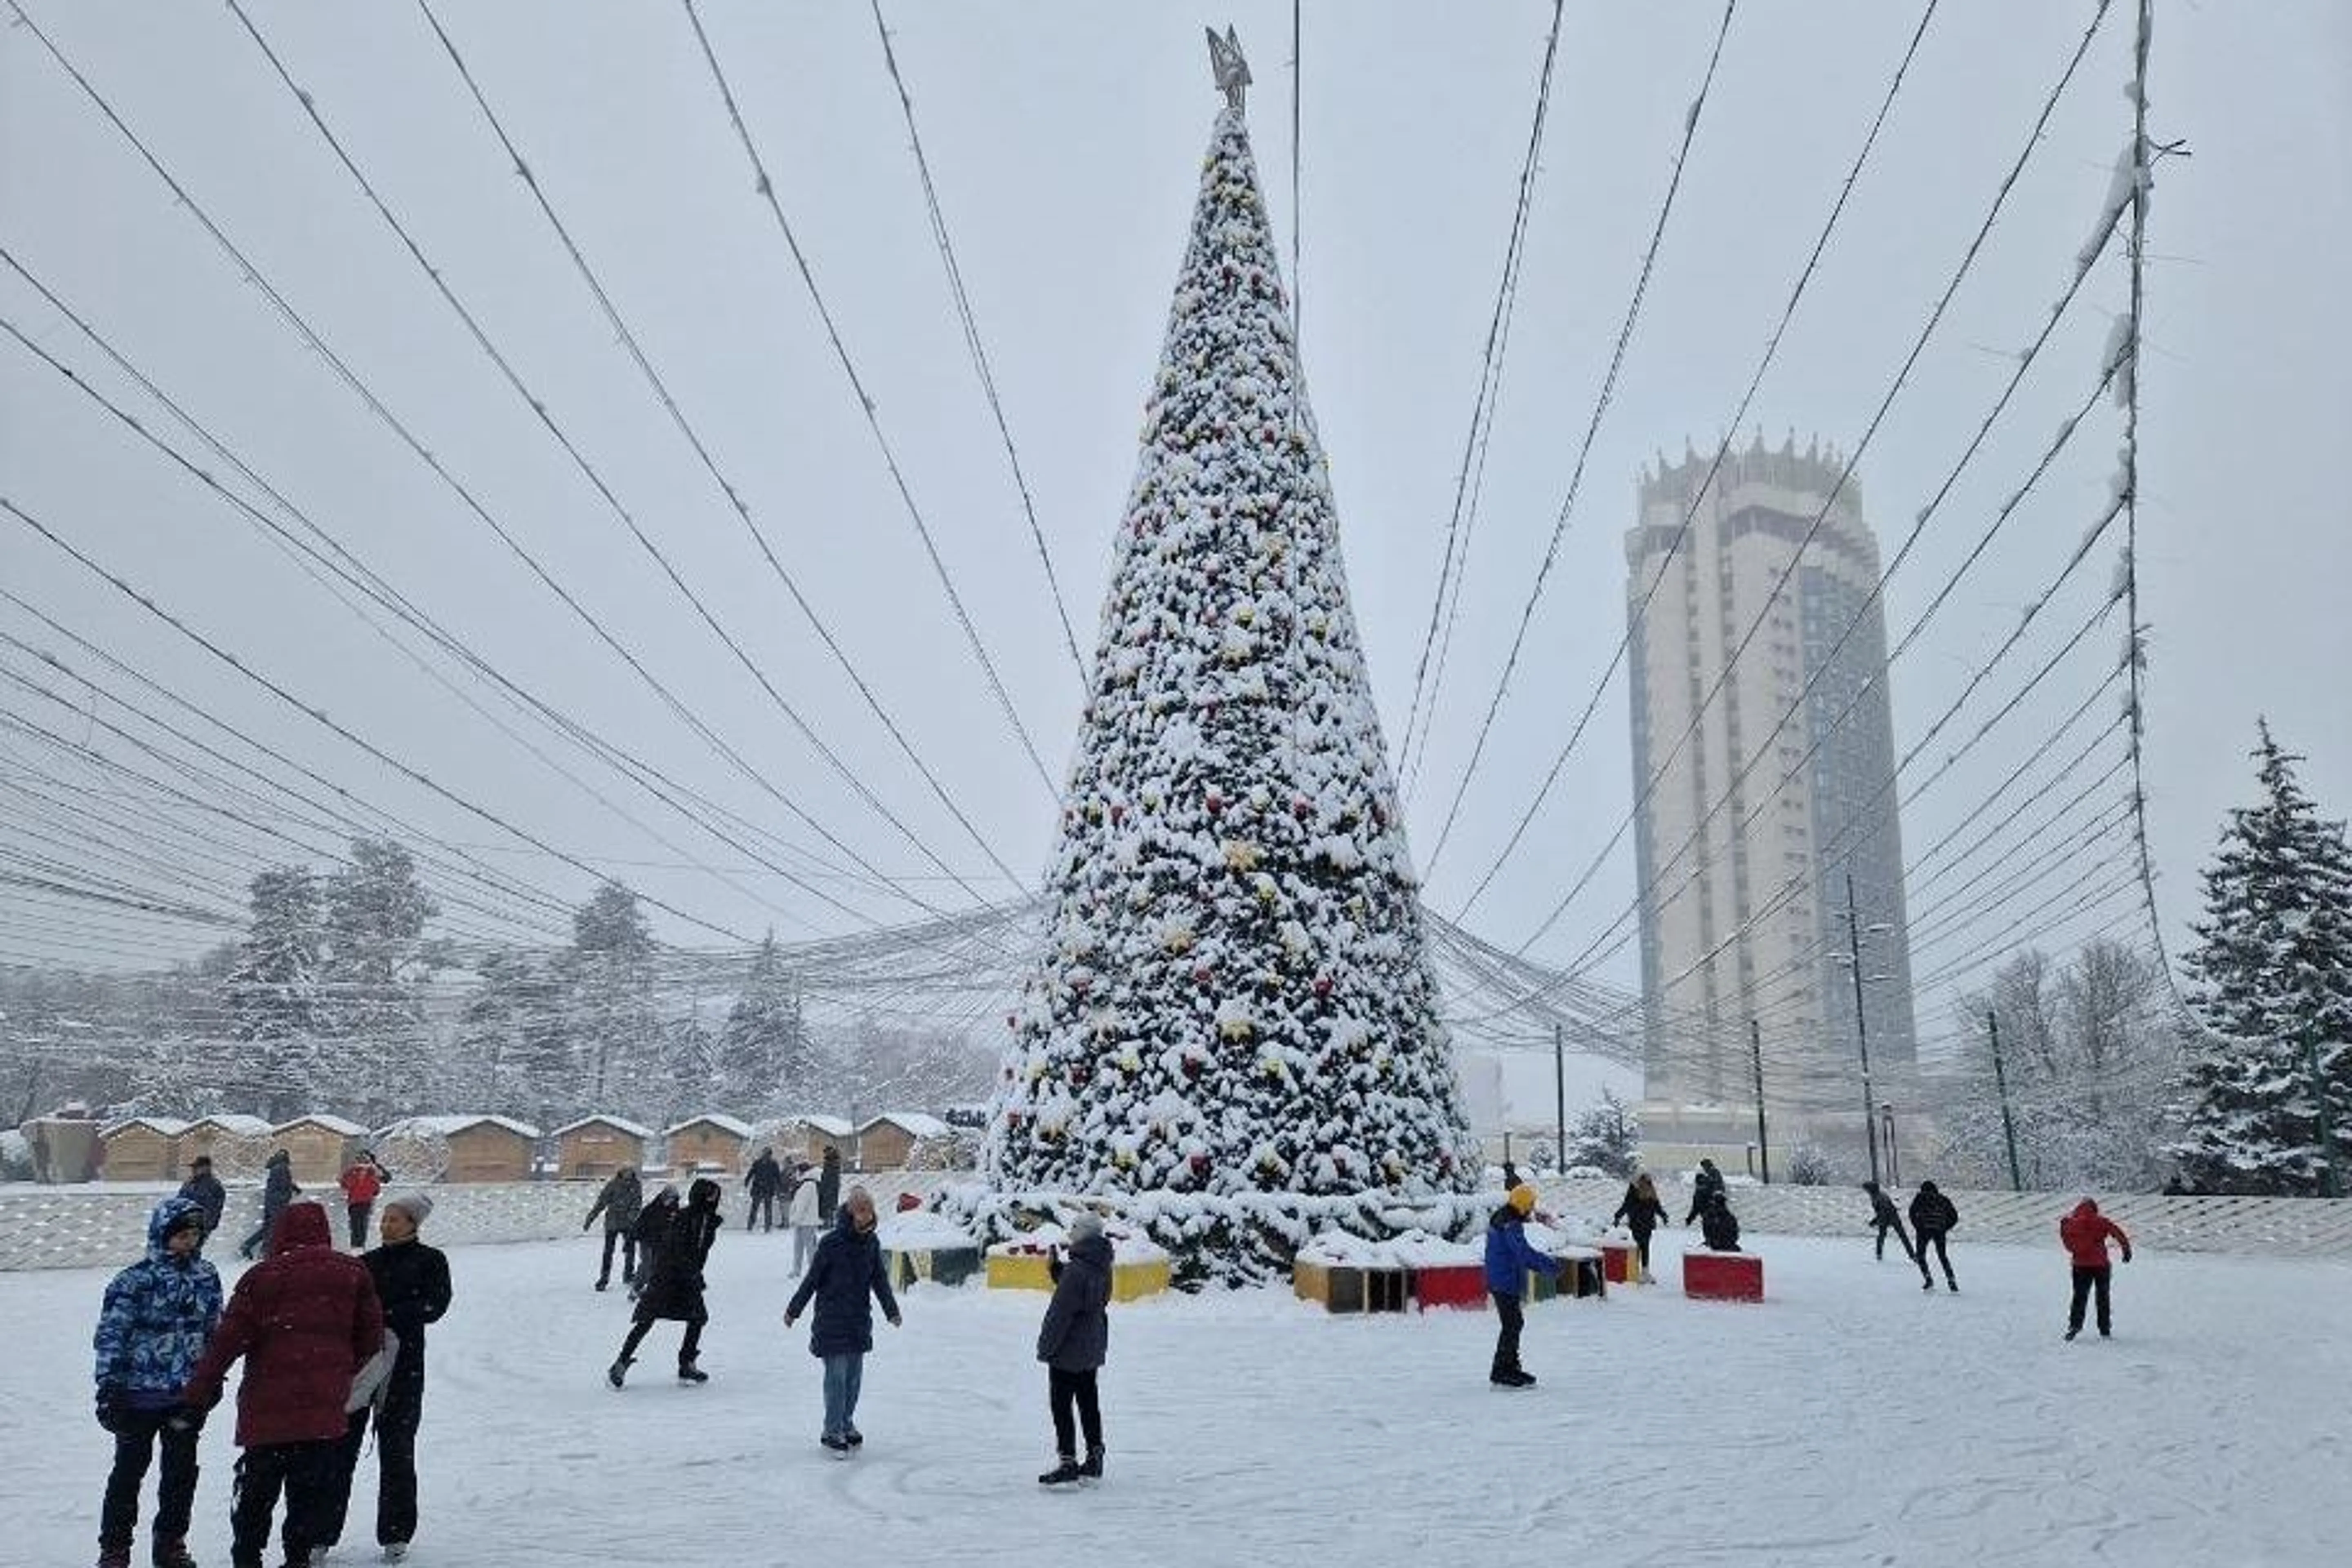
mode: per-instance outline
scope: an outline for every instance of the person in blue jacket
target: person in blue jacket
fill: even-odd
[[[185,1543],[198,1478],[197,1449],[204,1412],[182,1405],[180,1396],[223,1313],[223,1292],[217,1270],[199,1254],[207,1228],[205,1206],[195,1199],[174,1195],[159,1202],[149,1217],[146,1257],[120,1272],[107,1287],[94,1337],[97,1420],[114,1437],[115,1454],[101,1508],[99,1561],[102,1568],[129,1568],[141,1489],[156,1446],[162,1448],[162,1475],[152,1543],[152,1561],[160,1568],[194,1568]]]
[[[854,1420],[862,1383],[862,1362],[873,1346],[870,1297],[880,1303],[888,1322],[896,1329],[902,1321],[876,1232],[877,1215],[871,1196],[863,1186],[856,1186],[840,1205],[833,1227],[818,1244],[815,1256],[783,1313],[784,1325],[790,1329],[814,1299],[810,1350],[824,1362],[824,1423],[821,1442],[835,1458],[845,1458],[865,1441]]]
[[[1525,1237],[1524,1224],[1536,1206],[1537,1193],[1524,1183],[1510,1189],[1506,1204],[1491,1216],[1486,1239],[1485,1277],[1501,1322],[1489,1380],[1493,1385],[1505,1388],[1530,1388],[1538,1380],[1520,1366],[1519,1347],[1524,1318],[1522,1300],[1529,1270],[1557,1277],[1561,1263],[1534,1248]]]

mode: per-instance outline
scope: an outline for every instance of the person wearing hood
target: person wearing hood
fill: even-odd
[[[162,1447],[161,1479],[151,1552],[156,1568],[194,1568],[185,1544],[198,1477],[197,1447],[204,1415],[182,1405],[181,1395],[223,1313],[223,1292],[217,1270],[199,1254],[207,1228],[202,1204],[177,1194],[157,1203],[148,1220],[146,1256],[117,1274],[106,1288],[94,1337],[97,1420],[114,1437],[115,1454],[101,1505],[99,1568],[129,1568],[142,1487],[155,1449]]]
[[[1867,1222],[1875,1231],[1875,1258],[1883,1262],[1885,1243],[1890,1230],[1896,1238],[1907,1261],[1921,1262],[1910,1238],[1905,1231],[1900,1212],[1892,1198],[1874,1179],[1863,1183],[1863,1189],[1868,1196],[1872,1206],[1871,1219]]]
[[[633,1300],[640,1298],[660,1250],[680,1214],[681,1194],[676,1183],[666,1183],[645,1205],[631,1226],[631,1237],[636,1250],[637,1270],[629,1292]]]
[[[684,1383],[698,1384],[709,1381],[698,1365],[699,1338],[708,1321],[704,1269],[723,1218],[719,1212],[720,1188],[715,1181],[698,1177],[690,1185],[686,1205],[675,1212],[641,1277],[642,1289],[635,1310],[633,1325],[615,1361],[608,1368],[607,1380],[614,1389],[622,1388],[636,1352],[656,1321],[681,1321],[686,1326],[678,1355],[677,1378]],[[662,1206],[658,1200],[647,1211],[648,1215]]]
[[[2119,1247],[2122,1260],[2127,1264],[2133,1259],[2132,1241],[2119,1225],[2104,1215],[2094,1200],[2085,1196],[2058,1225],[2060,1237],[2069,1255],[2072,1270],[2072,1291],[2065,1341],[2074,1341],[2083,1329],[2086,1302],[2095,1294],[2096,1323],[2100,1337],[2111,1337],[2110,1289],[2112,1270],[2108,1249],[2111,1243]]]
[[[828,1144],[824,1151],[816,1184],[817,1189],[818,1226],[830,1228],[835,1223],[840,1196],[842,1173],[840,1152],[837,1147]]]
[[[1686,1228],[1696,1220],[1702,1218],[1706,1212],[1710,1194],[1723,1194],[1726,1190],[1725,1179],[1711,1158],[1702,1158],[1695,1178],[1692,1202],[1684,1223]]]
[[[787,1220],[793,1237],[793,1272],[795,1277],[804,1275],[818,1244],[822,1222],[819,1216],[819,1184],[803,1163],[798,1172],[787,1203]]]
[[[835,1223],[819,1244],[814,1260],[787,1305],[782,1321],[789,1330],[813,1300],[814,1305],[810,1339],[811,1353],[824,1362],[824,1422],[821,1443],[837,1458],[845,1458],[865,1441],[854,1421],[862,1384],[862,1363],[873,1347],[871,1300],[878,1300],[892,1328],[902,1322],[876,1233],[877,1220],[871,1196],[863,1186],[854,1186],[841,1205]]]
[[[634,1231],[645,1205],[640,1176],[633,1163],[616,1170],[605,1182],[582,1226],[583,1234],[602,1215],[604,1221],[602,1259],[594,1289],[602,1292],[609,1287],[615,1242],[623,1246],[623,1284],[633,1285],[638,1273],[638,1241]]]
[[[238,1247],[239,1257],[250,1260],[259,1252],[270,1249],[271,1235],[279,1217],[300,1190],[292,1177],[289,1154],[282,1148],[272,1152],[266,1163],[261,1217],[255,1229]]]
[[[304,1563],[323,1539],[355,1375],[379,1352],[384,1335],[383,1313],[369,1271],[360,1260],[335,1250],[327,1212],[315,1202],[289,1204],[274,1228],[268,1257],[242,1277],[182,1397],[194,1411],[207,1411],[219,1401],[228,1370],[241,1359],[245,1363],[237,1398],[236,1445],[242,1449],[233,1489],[231,1568],[259,1568],[281,1492],[287,1504],[281,1536],[287,1563]]]
[[[352,1164],[342,1172],[337,1183],[345,1198],[349,1226],[349,1246],[355,1250],[365,1247],[373,1208],[389,1178],[389,1173],[378,1163],[371,1150],[362,1149]]]
[[[427,1327],[446,1315],[453,1297],[446,1255],[419,1239],[419,1229],[435,1206],[424,1194],[404,1194],[385,1204],[379,1226],[382,1242],[361,1258],[373,1284],[396,1349],[389,1373],[370,1398],[350,1414],[339,1452],[337,1483],[320,1545],[331,1545],[340,1539],[354,1476],[369,1426],[373,1424],[380,1475],[374,1535],[387,1563],[404,1560],[417,1525],[415,1439],[422,1415]]]
[[[1923,1278],[1923,1289],[1932,1291],[1934,1280],[1929,1269],[1928,1256],[1931,1246],[1941,1265],[1949,1291],[1957,1292],[1957,1286],[1947,1247],[1947,1237],[1958,1220],[1956,1206],[1933,1181],[1922,1181],[1907,1210],[1916,1243],[1916,1261]]]
[[[1042,1485],[1057,1486],[1102,1477],[1105,1452],[1097,1388],[1098,1371],[1107,1360],[1108,1336],[1108,1308],[1112,1293],[1113,1250],[1099,1216],[1090,1212],[1078,1215],[1070,1224],[1070,1247],[1066,1263],[1056,1251],[1048,1258],[1055,1289],[1039,1331],[1035,1356],[1049,1367],[1049,1408],[1055,1434],[1058,1464],[1038,1478]],[[1076,1440],[1082,1426],[1087,1447],[1084,1461],[1079,1460]]]
[[[226,1197],[226,1188],[215,1173],[210,1154],[200,1154],[189,1163],[189,1174],[176,1195],[197,1203],[203,1213],[205,1238],[208,1240],[212,1233],[217,1229],[225,1215]]]
[[[1486,1238],[1484,1268],[1486,1284],[1496,1307],[1500,1324],[1490,1373],[1490,1384],[1506,1388],[1528,1388],[1538,1381],[1520,1365],[1519,1352],[1524,1317],[1522,1300],[1529,1270],[1557,1277],[1562,1268],[1559,1261],[1537,1250],[1525,1239],[1524,1222],[1534,1211],[1538,1198],[1534,1187],[1522,1184],[1509,1190],[1506,1203],[1491,1215]]]
[[[1612,1223],[1623,1223],[1634,1240],[1638,1255],[1641,1280],[1645,1283],[1651,1280],[1650,1254],[1652,1237],[1656,1227],[1667,1222],[1668,1212],[1659,1197],[1650,1173],[1642,1171],[1628,1185],[1623,1199],[1612,1216]]]
[[[782,1170],[771,1147],[763,1147],[746,1172],[746,1184],[749,1200],[746,1226],[747,1234],[755,1227],[772,1233],[776,1225],[778,1202],[784,1185]]]
[[[1708,1194],[1700,1219],[1703,1242],[1706,1249],[1722,1252],[1739,1251],[1740,1226],[1727,1201],[1727,1193],[1720,1187]]]

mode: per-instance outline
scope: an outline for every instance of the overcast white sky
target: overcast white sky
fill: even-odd
[[[2331,0],[2164,4],[2155,36],[2152,129],[2195,155],[2162,166],[2149,231],[2142,568],[2149,623],[2148,805],[2168,936],[2177,950],[2221,814],[2250,792],[2254,715],[2307,755],[2310,788],[2334,816],[2352,809],[2344,433],[2352,428],[2352,331],[2339,295],[2352,249],[2352,10]],[[794,271],[761,204],[683,12],[660,4],[436,6],[543,185],[712,453],[906,734],[1003,858],[1028,876],[1045,860],[1054,805],[989,697]],[[1276,223],[1287,236],[1291,187],[1289,5],[885,5],[1004,405],[1087,651],[1215,99],[1200,25],[1231,20],[1258,79],[1251,119]],[[1303,159],[1305,358],[1342,508],[1355,605],[1392,745],[1409,706],[1550,9],[1528,1],[1305,5]],[[893,873],[936,874],[796,738],[480,356],[223,6],[23,0],[28,13],[385,403],[579,598],[758,769],[843,840]],[[814,837],[661,709],[279,321],[22,26],[0,31],[0,241],[264,475],[489,661],[670,773],[798,842]],[[1623,626],[1622,535],[1640,464],[1710,439],[1732,410],[1919,12],[1885,0],[1746,0],[1734,23],[1642,320],[1493,744],[1432,877],[1432,900],[1456,910],[1532,796]],[[887,741],[631,367],[414,5],[320,7],[257,0],[255,19],[411,232],[682,574],[861,778],[971,882],[987,862]],[[776,186],[966,603],[1050,767],[1068,756],[1081,697],[987,410],[968,364],[871,16],[864,5],[710,1],[702,11]],[[432,776],[551,842],[714,922],[833,931],[856,923],[802,896],[587,762],[569,763],[740,888],[681,860],[550,772],[393,654],[251,526],[0,339],[0,491],[260,668]],[[1713,4],[1570,7],[1462,617],[1414,846],[1425,864],[1555,518],[1721,9]],[[1748,423],[1852,448],[2095,8],[2086,0],[1946,4]],[[1859,469],[1865,508],[1891,555],[2065,283],[2129,128],[2130,5],[2119,3],[2001,222]],[[242,685],[16,524],[0,518],[0,585],[372,799],[570,899],[585,876],[519,847]],[[2105,405],[1892,675],[1898,742],[1907,743],[1959,690],[2098,514],[2121,428]],[[2095,377],[2126,286],[2119,254],[2105,264],[1886,595],[1898,634],[1951,572]],[[1522,848],[1467,923],[1517,947],[1614,829],[1630,801],[1621,678]],[[2121,638],[2120,617],[1905,817],[1915,855],[1981,798],[2102,676]],[[0,960],[186,956],[206,935],[0,902]],[[0,314],[193,452],[183,435],[15,275],[0,268]],[[1948,736],[1962,738],[2076,626],[2106,589],[2113,550],[2086,566]],[[1623,849],[1540,944],[1562,959],[1601,931],[1633,897]],[[0,731],[0,773],[92,786],[49,748]],[[13,843],[73,860],[17,795],[0,803]],[[14,685],[0,709],[110,743]],[[0,630],[65,651],[22,613],[0,604]],[[919,884],[942,908],[969,898],[951,883]],[[909,905],[845,894],[873,920]]]

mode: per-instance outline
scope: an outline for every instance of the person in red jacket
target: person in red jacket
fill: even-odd
[[[281,1536],[288,1563],[306,1563],[320,1541],[321,1509],[331,1503],[354,1375],[383,1344],[383,1315],[373,1283],[362,1262],[334,1250],[327,1212],[313,1202],[289,1205],[276,1227],[269,1257],[239,1279],[225,1314],[181,1397],[200,1411],[217,1404],[229,1366],[244,1358],[235,1442],[244,1452],[236,1466],[232,1505],[232,1568],[262,1568],[263,1553],[281,1489],[288,1506]]]
[[[2112,1270],[2107,1249],[2111,1241],[2120,1247],[2122,1261],[2129,1263],[2133,1255],[2130,1238],[2119,1226],[2101,1214],[2095,1202],[2086,1196],[2059,1224],[2060,1237],[2069,1254],[2072,1266],[2072,1296],[2065,1340],[2071,1342],[2080,1334],[2084,1322],[2086,1300],[2095,1292],[2097,1329],[2102,1338],[2111,1336],[2110,1288]]]
[[[350,1247],[355,1250],[366,1247],[369,1222],[373,1208],[389,1176],[369,1150],[361,1150],[353,1163],[343,1172],[338,1181],[347,1205]]]

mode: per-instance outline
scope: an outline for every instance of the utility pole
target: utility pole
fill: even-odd
[[[1751,1057],[1754,1081],[1760,1176],[1766,1185],[1770,1182],[1760,1033],[1760,1023],[1751,1016]]]
[[[1864,981],[1860,953],[1860,931],[1853,874],[1848,871],[1845,879],[1849,900],[1848,923],[1864,1114],[1863,1127],[1869,1155],[1872,1183],[1876,1184],[1882,1179],[1876,1134],[1876,1117],[1867,1044],[1866,1020],[1864,1001]]]
[[[2307,1069],[2310,1075],[2315,1102],[2317,1148],[2322,1161],[2321,1194],[2331,1199],[2343,1195],[2337,1154],[2330,1116],[2328,1087],[2323,1072],[2319,1049],[2319,1029],[2315,1016],[2304,1029]]]
[[[1556,1133],[1555,1154],[1555,1172],[1563,1173],[1568,1169],[1566,1135],[1564,1058],[1564,1025],[1555,1020],[1553,1030],[1555,1068]]]
[[[2013,1192],[2022,1192],[2021,1175],[1998,1026],[1997,1012],[1989,1009],[1987,1018],[1994,1068]]]

